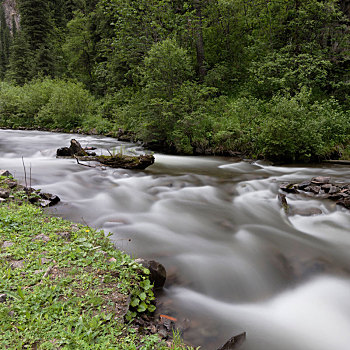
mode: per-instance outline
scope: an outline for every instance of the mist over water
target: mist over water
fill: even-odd
[[[107,149],[135,153],[143,153],[139,145],[121,143],[112,138],[27,131],[0,130],[0,169],[7,169],[18,179],[24,182],[23,157],[32,186],[59,195],[62,202],[50,212],[74,221],[84,222],[113,234],[111,238],[117,246],[135,256],[153,258],[163,263],[170,276],[160,302],[161,311],[182,320],[188,317],[191,327],[183,334],[187,341],[208,350],[216,349],[232,336],[247,331],[247,340],[241,350],[348,350],[350,346],[350,253],[350,212],[330,202],[301,195],[288,195],[287,199],[292,209],[320,208],[323,214],[310,216],[293,215],[288,217],[279,206],[277,198],[279,184],[283,182],[307,180],[314,176],[330,176],[338,182],[350,182],[350,169],[342,166],[297,166],[275,167],[263,162],[247,163],[219,157],[187,157],[156,154],[156,163],[144,171],[133,171],[118,169],[89,168],[79,165],[72,159],[55,159],[56,148],[68,146],[71,138],[75,138],[84,146],[94,146],[107,155]]]

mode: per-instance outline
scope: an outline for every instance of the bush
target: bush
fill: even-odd
[[[9,127],[44,127],[49,129],[58,128],[69,130],[81,126],[84,120],[89,120],[89,127],[93,122],[93,118],[97,105],[95,100],[91,94],[83,88],[82,84],[69,81],[59,80],[53,80],[48,78],[43,80],[35,80],[22,86],[15,86],[5,83],[1,83],[0,88],[0,122],[2,126]],[[103,123],[99,118],[98,123]]]
[[[52,128],[62,128],[67,130],[81,126],[85,118],[89,118],[94,111],[96,104],[95,100],[88,91],[84,89],[82,84],[72,82],[57,80],[48,101],[40,110],[35,118],[37,123],[42,126]]]
[[[350,117],[349,112],[344,112],[336,100],[332,99],[318,102],[312,102],[310,89],[302,88],[300,93],[292,97],[288,95],[276,95],[269,101],[260,100],[253,98],[239,98],[229,102],[224,114],[217,122],[217,127],[214,139],[217,144],[222,144],[229,148],[239,150],[255,158],[264,158],[287,161],[307,161],[334,156],[335,151],[339,153],[346,148],[350,141]]]
[[[33,118],[26,113],[26,109],[23,102],[27,99],[24,91],[22,87],[17,86],[13,86],[9,84],[2,82],[0,85],[0,122],[1,126],[6,127],[14,127],[23,126],[27,127],[32,126],[33,122]]]

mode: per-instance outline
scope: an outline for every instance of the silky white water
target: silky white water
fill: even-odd
[[[54,214],[112,232],[111,238],[117,246],[135,256],[156,259],[165,265],[169,278],[160,301],[160,311],[177,318],[180,324],[187,317],[190,328],[183,333],[187,341],[204,349],[216,349],[232,336],[247,331],[247,339],[241,350],[350,350],[350,212],[332,202],[299,195],[288,195],[287,200],[291,207],[300,209],[317,208],[323,210],[321,215],[305,216],[297,215],[287,216],[278,204],[277,195],[280,182],[307,180],[314,176],[331,176],[335,181],[350,182],[350,167],[320,165],[316,167],[297,166],[275,167],[261,162],[251,163],[216,157],[187,157],[156,154],[156,163],[144,171],[92,168],[79,165],[72,159],[55,159],[56,148],[68,146],[71,138],[75,138],[84,146],[95,146],[107,153],[107,149],[120,149],[124,152],[141,153],[142,149],[138,145],[121,143],[112,138],[27,131],[0,130],[0,169],[7,169],[18,179],[24,182],[22,155],[26,166],[28,185],[59,195],[63,202],[49,211]]]

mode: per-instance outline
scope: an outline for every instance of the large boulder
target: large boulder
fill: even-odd
[[[153,260],[137,259],[136,258],[136,262],[140,264],[144,267],[148,269],[150,271],[150,275],[149,276],[150,282],[154,284],[154,289],[159,289],[163,288],[164,285],[166,280],[166,270],[163,265],[158,262]]]
[[[71,142],[70,147],[65,147],[57,149],[56,155],[58,156],[56,157],[64,157],[83,156],[87,156],[88,154],[82,147],[78,141],[74,139],[72,139]]]

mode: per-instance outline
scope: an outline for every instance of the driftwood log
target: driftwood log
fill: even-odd
[[[102,155],[97,157],[96,154],[89,154],[86,150],[82,148],[78,141],[72,139],[70,147],[61,148],[57,150],[57,157],[73,157],[77,160],[78,164],[85,165],[79,162],[82,161],[93,161],[98,162],[103,165],[114,168],[135,169],[145,169],[154,163],[155,159],[153,155],[148,155],[132,156],[120,154],[112,155],[108,156]]]

